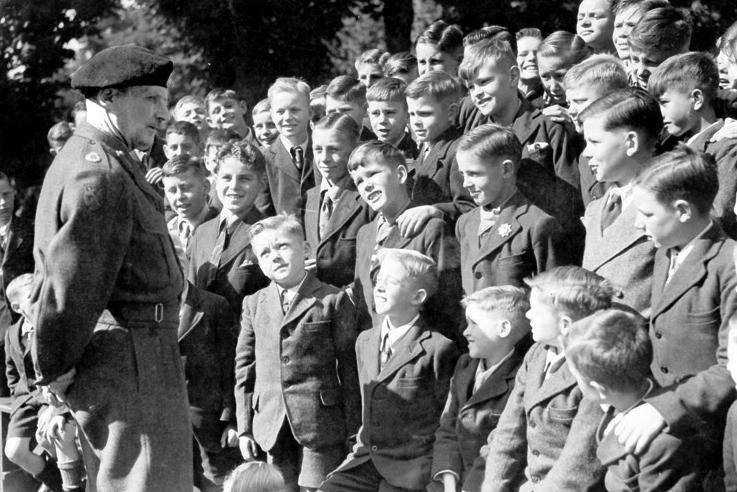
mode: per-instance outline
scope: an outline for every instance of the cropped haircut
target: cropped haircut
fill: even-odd
[[[230,129],[213,129],[208,133],[205,146],[206,149],[212,145],[224,145],[230,142],[235,142],[240,140],[241,138],[236,132]]]
[[[384,51],[377,48],[373,48],[365,51],[360,54],[356,60],[354,65],[357,71],[360,65],[365,64],[370,64],[377,65],[383,69],[384,64],[389,57],[389,53]]]
[[[203,108],[206,108],[206,104],[204,99],[198,96],[192,95],[185,95],[178,100],[174,108],[174,112],[178,112],[187,104],[195,104]],[[211,94],[215,91],[211,91],[210,94]]]
[[[366,98],[366,86],[359,81],[354,77],[347,75],[343,75],[335,77],[331,80],[326,89],[326,95],[335,99],[349,103],[365,104]]]
[[[630,392],[640,389],[651,376],[650,366],[653,358],[653,351],[646,320],[636,313],[615,309],[608,309],[593,314],[574,323],[563,337],[563,346],[566,358],[585,379],[599,383],[607,388],[615,391]]]
[[[397,74],[407,74],[414,68],[417,66],[417,60],[415,56],[408,51],[391,54],[386,60],[384,64],[384,74],[388,77],[392,77]]]
[[[230,157],[235,158],[243,164],[245,168],[263,177],[266,171],[265,164],[265,160],[262,154],[256,146],[245,140],[239,141],[228,141],[218,152],[216,158],[215,174],[219,171],[219,167],[223,160]]]
[[[252,240],[260,234],[266,231],[275,231],[304,238],[303,228],[301,223],[294,214],[281,213],[261,220],[252,225],[249,231],[249,235]]]
[[[350,115],[341,113],[333,113],[325,116],[317,121],[313,129],[313,134],[318,130],[332,130],[340,133],[347,138],[351,146],[354,146],[358,141],[360,137],[361,128]]]
[[[6,297],[13,304],[13,299],[20,301],[23,297],[27,299],[31,294],[34,280],[34,275],[31,273],[24,273],[13,279],[8,285],[6,291]]]
[[[518,40],[524,37],[530,37],[535,38],[541,40],[543,39],[540,29],[533,27],[523,28],[515,33],[515,38],[518,42]]]
[[[442,20],[437,20],[429,26],[417,37],[414,45],[415,47],[419,44],[427,44],[436,46],[439,51],[450,54],[454,54],[463,48],[463,34],[460,28],[454,24],[449,24]]]
[[[167,161],[162,167],[163,176],[168,177],[179,176],[191,170],[198,177],[204,180],[207,176],[207,172],[203,160],[199,158],[193,157],[187,154],[181,154]]]
[[[347,166],[349,172],[355,172],[358,168],[367,166],[370,162],[381,162],[382,164],[395,169],[401,166],[406,166],[406,159],[403,153],[389,143],[376,140],[372,140],[359,145],[351,154]]]
[[[559,30],[552,33],[543,39],[537,54],[538,57],[550,57],[561,58],[566,66],[572,66],[584,60],[590,53],[590,49],[586,44],[584,40],[576,34],[568,31]]]
[[[73,135],[73,130],[69,122],[61,121],[51,126],[47,133],[47,139],[50,145],[54,141],[66,141]]]
[[[245,103],[244,99],[233,89],[215,88],[210,91],[205,97],[205,103],[207,108],[214,102],[220,100],[228,99],[237,101],[240,103]]]
[[[551,269],[524,280],[525,284],[532,289],[537,289],[544,295],[550,298],[552,306],[571,317],[573,321],[586,317],[601,309],[607,309],[611,307],[612,300],[615,294],[615,290],[611,283],[599,275],[577,266],[564,266]]]
[[[316,100],[321,100],[324,102],[325,95],[326,97],[327,84],[323,84],[315,88],[310,91],[310,102],[312,103]]]
[[[261,461],[249,461],[251,462],[242,463],[229,474],[224,483],[224,492],[283,492],[287,490],[285,481],[278,467],[272,464]]]
[[[650,10],[637,22],[630,33],[628,40],[631,49],[641,52],[650,52],[655,51],[670,56],[688,49],[690,43],[692,31],[692,21],[689,13],[683,9],[667,6]]]
[[[529,330],[529,322],[526,317],[526,313],[530,308],[528,294],[525,289],[509,285],[502,286],[494,286],[481,289],[463,298],[461,302],[464,308],[476,307],[485,313],[496,312],[500,312],[504,313],[509,317],[509,321],[513,323],[515,331],[520,331],[520,337]]]
[[[606,54],[598,54],[590,57],[570,68],[564,77],[564,86],[569,89],[579,86],[590,86],[597,87],[604,93],[608,93],[612,91],[625,88],[629,86],[629,81],[627,73],[621,61],[612,55]]]
[[[270,112],[270,103],[268,98],[264,98],[256,103],[253,108],[252,111],[252,115],[254,115],[265,112]]]
[[[267,92],[268,99],[271,101],[275,94],[285,92],[295,93],[303,96],[309,104],[310,98],[310,86],[302,80],[292,77],[279,77],[272,83]]]
[[[441,71],[429,71],[420,76],[406,87],[405,94],[408,99],[417,99],[423,97],[430,97],[435,99],[442,104],[448,105],[459,102],[463,94],[463,87],[460,81],[455,77]]]
[[[691,52],[672,56],[659,65],[652,73],[648,82],[648,90],[654,97],[659,98],[668,90],[675,90],[681,93],[688,94],[695,89],[701,90],[707,103],[711,104],[716,97],[719,86],[719,70],[714,60],[709,54],[702,52]]]
[[[432,296],[438,290],[439,274],[437,264],[433,259],[423,254],[413,250],[408,249],[386,248],[381,248],[377,253],[380,265],[382,265],[387,261],[393,261],[401,265],[408,277],[418,284],[420,288],[425,290],[427,294],[426,300]]]
[[[199,147],[201,143],[199,131],[195,125],[186,121],[171,121],[167,127],[165,135],[174,134],[182,135],[191,140]]]
[[[662,114],[657,100],[643,89],[630,87],[623,89],[619,89],[596,100],[580,113],[579,118],[582,122],[589,118],[602,116],[606,131],[622,128],[630,129],[642,132],[647,138],[647,143],[653,147],[657,142],[664,126]]]
[[[406,101],[405,92],[407,88],[407,84],[400,79],[389,77],[385,77],[377,81],[367,89],[366,96],[366,101],[387,102],[398,102],[406,105]]]
[[[737,22],[734,22],[719,39],[718,48],[719,51],[724,53],[733,63],[737,63]]]
[[[658,201],[664,204],[669,204],[676,200],[684,200],[694,205],[701,214],[706,214],[710,211],[719,187],[717,168],[714,159],[711,155],[696,151],[684,145],[680,145],[673,150],[656,156],[648,167],[635,179],[635,184],[653,193]]]
[[[469,131],[460,138],[456,153],[465,152],[471,153],[490,165],[495,165],[500,158],[509,158],[514,164],[515,170],[518,170],[522,155],[522,144],[514,132],[511,127],[507,127],[492,123],[488,123],[479,126]]]
[[[631,7],[637,7],[638,12],[642,12],[643,13],[656,8],[668,7],[669,3],[667,0],[614,0],[612,3],[611,11],[616,15]]]
[[[463,42],[464,48],[471,46],[487,39],[495,39],[508,42],[511,44],[514,38],[507,28],[499,25],[493,25],[489,26],[486,26],[471,32],[464,37]]]
[[[490,63],[496,65],[500,65],[503,69],[508,68],[517,67],[516,60],[516,55],[512,47],[511,43],[494,38],[490,38],[479,42],[468,47],[467,51],[459,67],[459,77],[464,81],[468,82],[477,76],[478,72],[483,65]]]

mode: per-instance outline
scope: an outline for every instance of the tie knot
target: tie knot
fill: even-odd
[[[301,168],[304,161],[304,153],[303,149],[299,146],[294,146],[291,150],[291,154],[293,161],[298,168]]]

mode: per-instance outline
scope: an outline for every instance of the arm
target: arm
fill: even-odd
[[[535,257],[537,272],[540,273],[558,266],[577,264],[574,260],[574,253],[571,241],[566,238],[563,228],[557,220],[551,217],[549,217],[534,226],[533,241],[533,249]]]
[[[228,304],[224,299],[220,299],[214,312],[216,317],[213,321],[215,325],[215,334],[217,342],[217,348],[219,356],[220,374],[220,382],[221,392],[223,396],[222,409],[220,420],[224,422],[233,422],[235,415],[235,404],[233,388],[235,384],[234,377],[234,370],[235,348],[237,338],[238,328],[233,315]]]
[[[458,168],[457,161],[455,157],[455,150],[452,151],[454,155],[450,163],[449,178],[449,184],[452,201],[434,204],[443,214],[445,219],[448,223],[453,224],[460,215],[474,208],[475,204],[466,190],[463,185],[463,178]]]
[[[578,161],[575,149],[574,140],[569,132],[564,125],[548,121],[547,124],[547,130],[548,142],[551,148],[553,165],[554,169],[556,175],[571,185],[577,190],[580,185],[580,177],[578,167]]]
[[[355,345],[357,336],[356,311],[354,306],[347,294],[341,292],[336,297],[333,324],[333,338],[337,360],[337,367],[340,380],[343,400],[343,407],[346,420],[346,429],[348,437],[354,435],[361,423],[361,397],[358,379]]]
[[[700,488],[702,476],[699,472],[698,447],[695,442],[683,441],[662,432],[659,437],[654,440],[648,449],[639,459],[639,473],[636,480],[640,490],[646,491],[665,490],[695,490]]]
[[[253,416],[252,401],[256,377],[255,344],[255,336],[252,323],[254,314],[249,307],[253,296],[246,296],[243,302],[243,311],[241,317],[241,328],[237,342],[235,356],[235,392],[234,397],[235,401],[237,428],[239,436],[252,435],[252,424]]]
[[[456,430],[456,422],[458,417],[459,403],[456,397],[457,391],[455,387],[458,368],[450,382],[449,389],[444,409],[441,415],[440,424],[436,432],[435,437],[431,475],[434,480],[443,482],[445,473],[455,478],[455,484],[459,482],[463,469],[462,460]]]

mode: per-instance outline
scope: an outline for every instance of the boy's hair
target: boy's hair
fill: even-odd
[[[365,64],[372,64],[377,65],[383,70],[384,64],[389,57],[389,53],[384,51],[377,48],[373,48],[365,51],[361,53],[355,61],[355,67],[357,71],[360,65]]]
[[[349,172],[356,171],[359,167],[363,167],[372,162],[379,162],[395,170],[400,166],[406,166],[406,159],[403,153],[389,143],[376,140],[372,140],[364,143],[354,149],[349,158],[347,166]]]
[[[620,60],[612,55],[606,54],[598,54],[590,57],[570,68],[564,77],[564,86],[569,89],[578,86],[594,86],[599,88],[600,92],[605,94],[618,89],[623,89],[629,86],[629,81],[627,73],[623,65]]]
[[[608,131],[620,128],[632,129],[642,132],[647,138],[647,144],[654,146],[657,142],[664,126],[662,115],[659,105],[656,99],[644,90],[639,88],[630,87],[617,90],[596,100],[580,113],[579,118],[582,122],[589,118],[602,115],[604,120],[604,129]]]
[[[215,88],[208,93],[205,98],[205,106],[208,108],[214,102],[219,100],[230,99],[237,101],[237,102],[245,104],[244,100],[235,90],[231,89],[219,88]]]
[[[360,82],[354,77],[347,75],[342,75],[333,78],[326,88],[326,95],[338,100],[350,103],[366,104],[366,86]]]
[[[392,77],[397,74],[406,74],[410,72],[412,68],[416,68],[417,64],[417,59],[413,54],[407,51],[391,54],[386,60],[384,64],[384,74],[388,77]]]
[[[460,28],[454,24],[451,25],[442,20],[437,20],[429,26],[416,38],[414,46],[416,47],[419,44],[427,44],[436,46],[439,51],[450,54],[454,54],[463,48],[463,34]]]
[[[552,305],[569,316],[575,321],[590,315],[599,310],[610,308],[615,291],[610,282],[597,274],[576,266],[563,266],[551,269],[524,280],[525,284],[532,289],[537,289],[545,295],[551,298]]]
[[[327,84],[323,84],[317,87],[316,87],[310,91],[310,102],[312,103],[316,100],[322,100],[324,105],[324,99],[326,95]]]
[[[237,141],[242,138],[234,131],[230,129],[214,129],[209,132],[207,136],[205,148],[206,148],[212,145],[223,145],[229,142]]]
[[[73,130],[71,126],[68,122],[62,121],[51,126],[47,134],[47,140],[50,145],[55,141],[65,141],[69,139],[73,134]]]
[[[34,276],[32,273],[24,273],[13,279],[8,285],[6,289],[6,296],[12,306],[14,300],[19,301],[24,298],[26,299],[31,295]]]
[[[667,204],[679,199],[684,200],[694,205],[701,214],[708,214],[711,208],[719,187],[717,168],[714,159],[711,155],[696,151],[684,145],[680,145],[673,150],[656,156],[651,163],[636,179],[635,184],[653,193],[658,201]]]
[[[463,43],[464,48],[471,46],[487,39],[496,39],[508,42],[511,44],[514,38],[507,28],[499,25],[493,25],[489,26],[486,26],[471,32],[464,37]]]
[[[223,492],[283,492],[287,490],[285,481],[280,471],[275,465],[261,461],[252,461],[241,464],[231,472],[225,480]]]
[[[252,225],[249,231],[251,241],[260,234],[266,231],[277,231],[302,238],[304,235],[303,228],[299,220],[292,214],[281,213],[261,220]]]
[[[552,33],[543,39],[537,54],[538,57],[550,57],[561,58],[565,65],[569,67],[581,62],[590,54],[590,50],[585,41],[576,34],[567,31],[559,30]]]
[[[522,38],[526,37],[530,37],[535,38],[541,40],[543,39],[540,29],[533,27],[529,27],[527,28],[523,28],[515,33],[515,40],[517,41]]]
[[[192,169],[194,175],[204,180],[208,174],[202,159],[191,156],[187,154],[181,154],[167,161],[162,167],[163,177],[171,177],[181,175]]]
[[[596,382],[615,391],[630,392],[638,390],[651,375],[650,367],[653,356],[652,344],[648,332],[646,320],[636,313],[617,309],[608,309],[593,314],[572,324],[567,333],[563,335],[563,346],[566,358],[587,380]]]
[[[405,93],[406,98],[413,99],[417,99],[423,97],[432,97],[442,104],[449,105],[453,103],[457,103],[463,95],[463,87],[460,81],[456,78],[442,71],[429,71],[420,76],[407,86]]]
[[[516,59],[516,55],[512,47],[511,43],[494,38],[490,38],[472,45],[466,50],[466,54],[459,67],[459,77],[464,81],[469,81],[476,77],[481,67],[489,62],[495,65],[500,65],[502,69],[517,67]]]
[[[476,307],[486,313],[496,311],[500,311],[506,314],[519,338],[529,330],[530,326],[525,314],[530,308],[528,296],[527,292],[521,288],[509,285],[502,286],[494,286],[481,289],[463,298],[461,302],[464,308]]]
[[[366,96],[366,101],[387,102],[396,102],[404,104],[406,106],[405,92],[407,88],[407,84],[403,81],[399,79],[390,77],[385,77],[378,80],[367,89]]]
[[[14,179],[7,174],[0,170],[0,181],[6,181],[12,186],[14,186]]]
[[[276,93],[287,92],[295,93],[304,96],[307,101],[310,102],[310,86],[302,80],[292,77],[281,77],[276,79],[269,88],[267,92],[267,96],[270,101]]]
[[[184,121],[171,121],[167,127],[165,135],[174,134],[182,135],[187,138],[193,141],[198,148],[200,145],[200,135],[196,126],[190,122]]]
[[[206,104],[204,99],[198,96],[192,95],[186,95],[178,100],[174,108],[174,114],[182,109],[184,105],[189,104],[195,104],[200,106],[206,109]],[[215,91],[211,91],[210,94],[211,94]]]
[[[491,165],[495,165],[502,158],[507,158],[513,161],[516,170],[518,169],[522,156],[522,145],[511,127],[507,127],[492,123],[488,123],[479,126],[466,133],[461,137],[457,148],[457,152],[468,152],[472,153]]]
[[[270,112],[270,103],[268,97],[257,102],[254,106],[252,110],[252,115],[254,115],[265,112]]]
[[[360,138],[361,128],[349,114],[333,113],[322,117],[314,126],[313,133],[318,130],[331,130],[339,132],[347,138],[352,146],[356,144]]]
[[[713,58],[705,52],[689,52],[668,58],[653,71],[648,82],[648,91],[656,98],[660,98],[667,90],[675,90],[681,93],[689,94],[693,89],[699,89],[703,94],[707,105],[711,105],[716,97],[719,86],[719,70]]]
[[[724,53],[733,63],[737,62],[737,22],[734,22],[719,39],[718,48],[719,51]]]
[[[687,11],[670,6],[648,10],[635,25],[630,33],[628,40],[631,49],[642,52],[649,52],[654,51],[669,56],[680,53],[687,49],[690,43],[692,31],[692,23],[690,15]]]
[[[638,12],[642,12],[643,13],[656,8],[666,7],[670,3],[666,0],[614,0],[612,3],[611,11],[616,15],[631,7],[637,7]]]
[[[413,250],[392,248],[382,248],[377,253],[379,265],[383,265],[385,261],[390,260],[402,265],[408,277],[417,283],[421,289],[425,290],[427,294],[426,300],[434,294],[438,290],[439,275],[437,264],[432,258]]]
[[[265,160],[262,153],[252,144],[244,139],[240,141],[228,141],[218,152],[216,158],[216,163],[214,171],[217,174],[219,170],[220,164],[225,158],[232,157],[238,160],[249,170],[263,177],[266,171],[265,164]]]
[[[325,115],[325,100],[327,85],[324,84],[317,87],[310,92],[310,108],[311,120],[314,124]]]

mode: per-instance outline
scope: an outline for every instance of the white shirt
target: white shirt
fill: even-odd
[[[412,320],[405,324],[395,327],[392,324],[388,316],[385,317],[381,328],[380,340],[383,341],[385,336],[388,334],[386,346],[389,348],[393,347],[396,342],[403,337],[416,322],[420,318],[418,313]]]
[[[621,210],[625,210],[626,207],[632,202],[633,192],[634,187],[632,183],[619,187],[615,185],[611,185],[607,193],[607,204],[611,193],[616,193],[619,195],[621,202]]]
[[[291,149],[296,146],[301,147],[306,160],[307,153],[307,149],[308,139],[305,139],[300,145],[295,145],[288,140],[287,138],[281,135],[279,137],[282,143],[291,156]]]
[[[276,285],[280,298],[284,300],[287,305],[291,305],[307,275],[307,273],[305,273],[301,281],[295,285],[291,287],[286,289],[277,284]]]
[[[227,226],[230,227],[238,220],[241,219],[231,211],[223,208],[219,214],[218,221],[219,227],[223,227],[222,226],[223,221],[225,221]]]
[[[553,371],[558,369],[562,363],[562,362],[565,357],[565,352],[560,348],[556,353],[556,350],[552,348],[548,348],[546,356],[545,373],[544,379],[547,380]]]
[[[675,253],[675,259],[672,259],[670,264],[666,283],[668,282],[684,262],[695,246],[696,240],[704,236],[705,233],[713,226],[713,222],[710,222],[709,225],[683,247],[680,251],[676,252],[671,249],[668,254],[672,256]]]
[[[482,384],[505,362],[514,354],[514,348],[508,354],[503,357],[500,361],[490,367],[486,367],[486,359],[480,359],[475,374],[473,390],[474,394]]]

